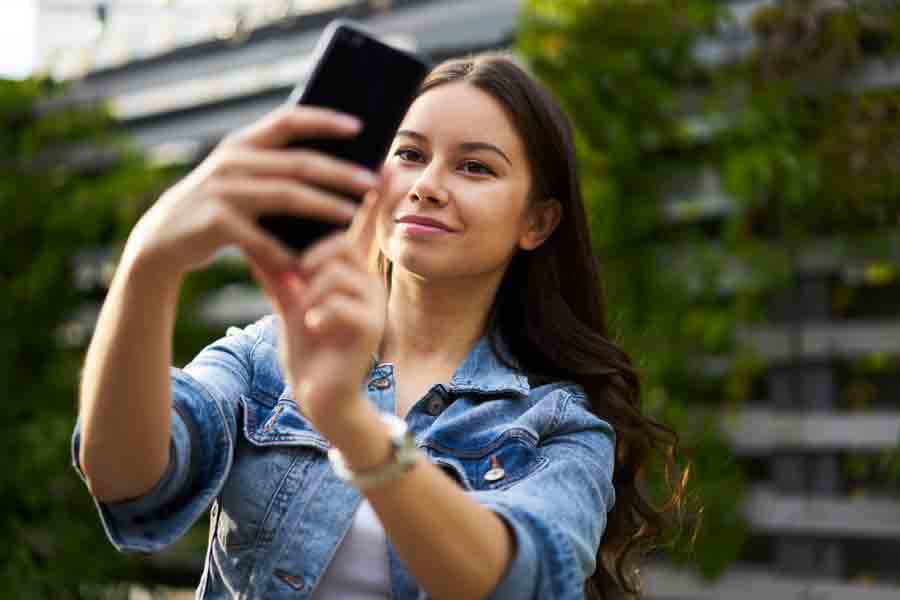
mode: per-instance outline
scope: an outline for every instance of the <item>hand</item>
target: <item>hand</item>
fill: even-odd
[[[361,392],[363,382],[369,373],[373,353],[377,351],[385,328],[387,293],[379,275],[369,270],[379,194],[374,189],[366,194],[349,230],[328,236],[304,252],[296,270],[274,274],[251,260],[252,274],[271,298],[283,325],[279,343],[281,366],[293,390],[300,409],[323,434],[340,431],[342,423],[350,423],[358,414],[366,400]]]
[[[295,258],[294,253],[256,224],[256,218],[262,213],[289,213],[342,224],[349,222],[358,207],[355,203],[321,188],[328,187],[359,196],[377,184],[377,176],[363,168],[312,150],[283,148],[288,140],[319,137],[344,138],[353,136],[359,129],[353,118],[328,109],[302,106],[279,108],[247,127],[228,136],[186,177],[164,193],[135,226],[126,246],[126,255],[157,266],[164,272],[178,275],[207,266],[221,246],[237,244],[248,258],[274,272],[291,269]]]

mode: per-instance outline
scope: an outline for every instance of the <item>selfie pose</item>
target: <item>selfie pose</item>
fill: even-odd
[[[352,138],[367,127],[331,110],[309,106],[282,108],[224,139],[192,173],[163,194],[136,225],[125,247],[87,354],[73,445],[74,463],[95,498],[107,536],[122,551],[155,552],[175,542],[211,507],[209,541],[197,598],[322,599],[607,599],[636,583],[636,550],[657,539],[666,514],[644,501],[637,484],[652,451],[672,457],[678,436],[640,412],[638,377],[628,356],[609,339],[598,263],[592,251],[569,122],[546,89],[504,52],[439,63],[429,72],[404,116],[377,173],[316,150],[284,147],[289,139]],[[171,366],[171,340],[180,285],[187,273],[205,266],[222,246],[239,245],[257,281],[271,299],[275,312],[208,345],[184,369]],[[343,226],[296,254],[257,224],[260,215],[286,213]]]

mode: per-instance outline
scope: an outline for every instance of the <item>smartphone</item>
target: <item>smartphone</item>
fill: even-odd
[[[356,116],[363,122],[363,129],[351,139],[306,139],[290,143],[286,146],[314,149],[377,171],[381,166],[396,132],[430,66],[426,60],[416,55],[393,47],[380,41],[349,20],[337,18],[327,26],[320,37],[314,52],[316,62],[306,85],[298,84],[288,99],[287,103],[327,107]],[[321,237],[344,227],[337,224],[294,215],[269,213],[258,217],[259,224],[287,246],[299,252]],[[350,198],[361,203],[361,197]]]

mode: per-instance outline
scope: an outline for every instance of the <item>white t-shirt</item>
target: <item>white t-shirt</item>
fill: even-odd
[[[312,596],[312,600],[381,600],[391,597],[391,589],[386,536],[378,516],[367,499],[364,497],[356,512],[350,529],[340,544],[321,581]]]

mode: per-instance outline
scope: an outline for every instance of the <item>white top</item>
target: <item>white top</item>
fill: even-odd
[[[350,529],[339,545],[320,582],[312,596],[312,600],[382,600],[391,597],[391,588],[386,536],[378,516],[367,499],[364,497],[356,512]]]

